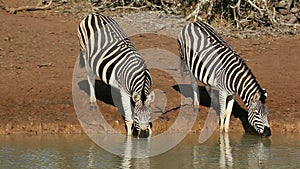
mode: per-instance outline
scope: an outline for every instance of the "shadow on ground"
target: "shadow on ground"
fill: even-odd
[[[96,80],[95,83],[95,91],[96,99],[101,101],[112,106],[117,107],[119,112],[124,120],[125,120],[125,112],[123,108],[121,100],[121,96],[119,90],[114,88],[109,85],[106,84],[100,80]],[[87,80],[82,80],[84,81],[79,82],[80,89],[84,91],[89,97],[90,93],[89,85]],[[141,132],[139,136],[140,138],[147,137],[149,134],[148,130],[145,132]],[[133,136],[137,138],[138,132],[133,126]],[[150,123],[150,124],[152,128],[152,123]]]
[[[242,123],[245,132],[253,134],[257,134],[257,133],[253,127],[249,124],[248,119],[248,114],[247,110],[243,109],[235,100],[233,107],[232,114],[234,117],[239,119]],[[211,107],[211,99],[207,91],[204,86],[198,86],[199,93],[200,97],[200,105],[206,107]],[[189,97],[193,99],[193,93],[191,85],[186,85],[180,84],[182,85],[174,85],[173,88],[177,91],[184,95],[185,97]],[[218,105],[220,104],[216,104],[215,109],[219,109]],[[181,92],[180,89],[184,91],[185,92]],[[217,102],[218,103],[218,100],[216,100]]]
[[[123,118],[124,120],[124,110],[121,103],[120,95],[119,91],[106,84],[99,80],[95,80],[95,90],[96,98],[101,101],[107,104],[117,107]],[[253,127],[249,124],[248,119],[248,114],[247,110],[243,109],[235,100],[233,107],[232,114],[234,117],[239,119],[242,123],[245,132],[253,134],[257,134]],[[198,86],[200,98],[200,104],[201,106],[210,107],[211,105],[211,99],[208,93],[205,88],[206,87],[200,86]],[[176,91],[181,93],[183,96],[193,98],[193,94],[192,90],[191,85],[181,84],[183,85],[174,85],[173,87]],[[79,82],[80,89],[84,91],[88,95],[90,95],[89,86],[87,80],[82,80],[84,81]],[[218,107],[215,108],[218,109]],[[183,91],[185,92],[180,92]]]

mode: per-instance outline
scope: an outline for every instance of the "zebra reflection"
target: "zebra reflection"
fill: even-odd
[[[233,162],[232,151],[232,147],[230,145],[229,137],[228,133],[221,133],[220,136],[219,140],[220,152],[220,156],[219,161],[220,167],[221,169],[226,168],[233,168]]]
[[[248,166],[248,168],[264,168],[266,167],[270,152],[270,140],[267,138],[259,138],[255,135],[244,134],[241,140],[241,144],[237,146],[230,144],[230,140],[228,135],[229,134],[225,133],[220,135],[219,141],[220,151],[220,155],[219,160],[220,168],[235,168],[240,166],[240,165],[244,166]],[[233,156],[234,153],[237,156]],[[243,162],[247,163],[245,164],[241,163]],[[239,166],[234,166],[234,164]],[[233,149],[236,148],[236,150]]]
[[[269,168],[267,165],[268,159],[269,161],[270,150],[271,140],[267,138],[261,138],[257,139],[257,137],[252,135],[246,134],[245,134],[242,139],[241,143],[247,145],[246,150],[247,148],[247,153],[246,155],[249,168]]]
[[[229,134],[227,133],[221,133],[216,137],[214,137],[208,141],[202,144],[198,145],[194,145],[192,148],[192,164],[193,168],[224,168],[228,169],[233,168],[269,168],[268,163],[270,154],[270,150],[271,140],[267,138],[262,137],[257,137],[257,135],[244,134],[240,139],[230,139]]]
[[[124,153],[121,162],[120,168],[124,169],[131,168],[141,168],[146,169],[150,168],[150,159],[147,157],[150,156],[150,139],[138,139],[131,137],[126,137],[124,144]]]

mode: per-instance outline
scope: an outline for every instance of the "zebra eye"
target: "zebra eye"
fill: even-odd
[[[136,92],[134,92],[132,96],[132,98],[135,103],[140,101],[141,100],[141,96]]]
[[[257,116],[261,114],[257,111],[254,111],[254,114]]]
[[[150,106],[151,102],[147,100],[145,102],[145,106]]]

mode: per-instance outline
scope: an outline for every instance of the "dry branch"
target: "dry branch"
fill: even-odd
[[[47,10],[51,9],[51,5],[53,0],[50,0],[47,5],[42,6],[38,6],[43,3],[39,2],[36,6],[23,6],[15,8],[12,8],[8,7],[8,5],[3,1],[5,0],[0,0],[0,7],[6,11],[7,12],[11,14],[15,14],[20,11],[30,11],[43,10]]]
[[[293,34],[300,34],[300,0],[277,0],[273,1],[267,0],[232,0],[228,1],[220,0],[202,0],[192,1],[170,0],[85,0],[81,1],[67,0],[59,0],[52,2],[54,0],[40,0],[40,3],[35,6],[24,6],[16,8],[10,8],[4,1],[6,0],[0,0],[0,8],[10,13],[15,13],[21,11],[50,10],[54,8],[61,10],[66,13],[74,13],[81,16],[92,12],[112,11],[125,13],[127,11],[154,10],[163,11],[168,14],[185,15],[187,20],[204,20],[208,22],[213,22],[216,20],[221,19],[221,23],[218,25],[232,25],[234,30],[245,31],[249,34],[253,31],[261,32],[263,30],[269,34],[274,34],[274,32]],[[63,3],[65,5],[61,8],[56,8]]]
[[[236,22],[236,27],[239,28],[239,26],[240,22],[238,18],[240,17],[240,8],[241,0],[237,0],[239,1],[233,6],[231,6],[229,7],[233,9],[233,15],[235,24]]]
[[[203,6],[204,5],[208,2],[206,0],[202,0],[198,2],[194,11],[187,16],[186,19],[188,20],[193,17],[194,17],[194,21],[196,21],[198,18],[198,14],[199,15],[201,10]],[[202,20],[201,18],[198,19]]]

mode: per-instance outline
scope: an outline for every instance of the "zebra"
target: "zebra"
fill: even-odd
[[[122,104],[125,114],[125,122],[128,136],[132,136],[132,125],[139,133],[142,131],[148,131],[149,137],[151,134],[151,104],[155,98],[154,91],[150,92],[152,81],[150,73],[144,61],[126,34],[121,28],[116,21],[108,16],[96,13],[92,13],[83,19],[79,25],[78,30],[78,37],[80,45],[80,65],[86,68],[88,81],[90,90],[90,108],[95,109],[96,100],[95,93],[95,78],[96,76],[105,83],[121,91],[120,92]]]
[[[267,96],[267,93],[265,89],[260,87],[255,77],[244,61],[239,56],[229,44],[209,25],[201,21],[199,22],[192,22],[183,27],[179,33],[177,39],[180,56],[184,66],[188,71],[192,78],[192,85],[194,96],[194,106],[195,110],[199,108],[199,102],[197,94],[198,87],[196,79],[197,79],[206,85],[206,89],[216,88],[219,92],[218,96],[219,100],[220,122],[220,131],[228,132],[229,128],[229,122],[234,102],[236,95],[239,95],[247,107],[248,111],[248,120],[252,127],[261,135],[266,136],[270,136],[271,132],[268,120],[268,111],[265,104]],[[228,104],[226,104],[227,98],[228,100]]]

